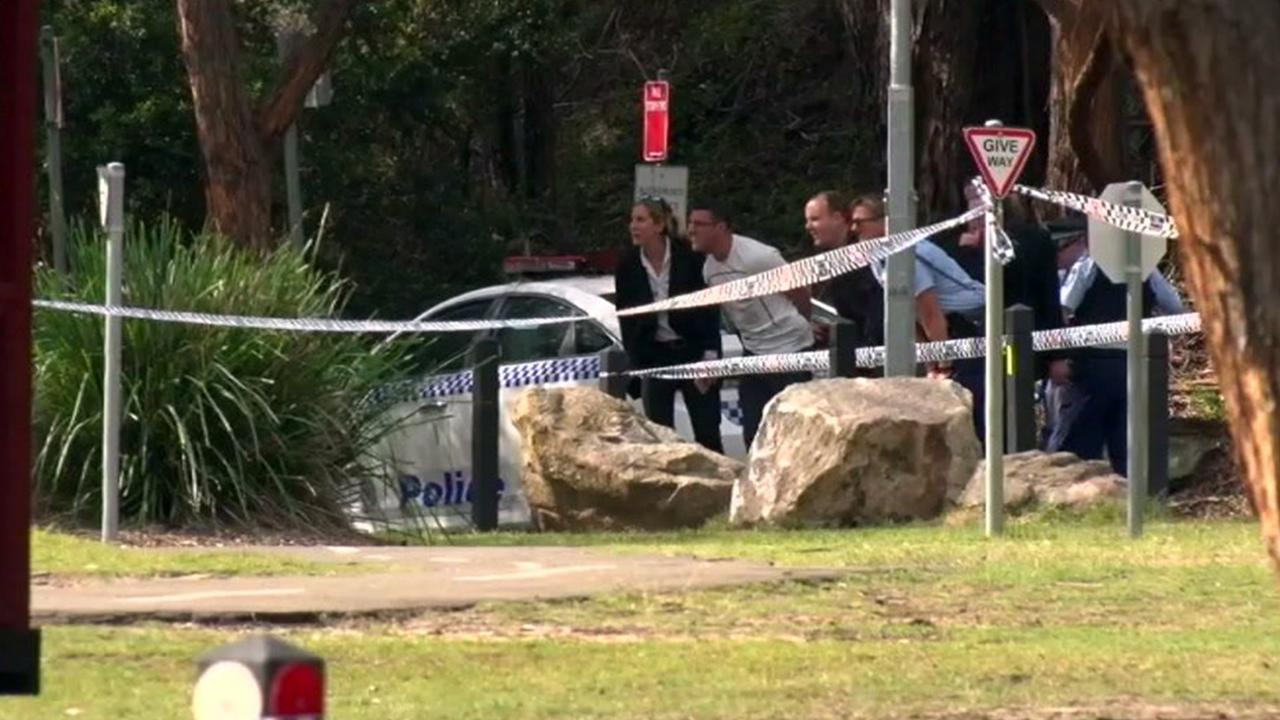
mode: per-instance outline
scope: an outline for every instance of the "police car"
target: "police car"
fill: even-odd
[[[445,529],[469,527],[471,508],[471,374],[466,368],[466,353],[480,338],[495,338],[501,352],[499,420],[499,526],[519,527],[528,525],[530,516],[520,485],[521,451],[519,434],[510,419],[510,408],[517,394],[527,387],[599,386],[599,354],[611,348],[622,349],[620,328],[613,312],[614,283],[612,273],[590,274],[582,271],[593,263],[587,257],[507,259],[506,272],[523,276],[519,280],[466,292],[429,308],[415,319],[440,321],[582,317],[576,322],[435,335],[414,362],[420,374],[406,394],[402,386],[386,408],[394,427],[381,441],[376,457],[388,480],[378,489],[366,489],[360,502],[357,525],[369,529],[404,526],[414,523]],[[727,456],[746,459],[735,382],[729,380],[721,387],[721,434]],[[682,400],[676,397],[676,433],[692,442],[693,432]],[[742,354],[738,336],[726,333],[722,341],[726,358]],[[631,401],[640,412],[640,400]]]

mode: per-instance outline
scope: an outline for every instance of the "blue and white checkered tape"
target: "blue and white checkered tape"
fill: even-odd
[[[600,377],[600,357],[592,355],[499,366],[499,380],[501,388],[513,388],[594,379]],[[376,391],[373,396],[374,401],[392,400],[400,402],[470,394],[473,386],[473,376],[471,371],[465,370],[444,375],[434,376],[415,382],[398,383]]]

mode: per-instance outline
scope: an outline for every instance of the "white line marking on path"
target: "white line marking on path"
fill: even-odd
[[[251,597],[270,597],[293,596],[305,594],[305,588],[283,588],[275,589],[209,591],[164,595],[115,598],[118,603],[156,603],[163,604],[215,599],[221,599]]]
[[[436,563],[447,564],[468,564],[472,560],[465,558],[435,557],[427,558],[427,561]]]
[[[343,546],[326,546],[326,549],[333,553],[341,555],[350,555],[359,553],[359,549],[355,547]]]
[[[538,579],[563,575],[617,569],[614,564],[592,564],[590,565],[578,565],[552,568],[532,569],[509,573],[503,573],[487,575],[458,577],[454,580],[461,582],[485,582],[519,580]]]

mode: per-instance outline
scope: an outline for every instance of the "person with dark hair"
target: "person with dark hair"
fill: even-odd
[[[678,235],[676,222],[670,207],[663,200],[646,198],[635,203],[631,210],[629,228],[632,244],[622,255],[615,271],[616,306],[620,309],[637,306],[704,289],[703,266],[706,259],[695,253]],[[619,318],[624,347],[633,368],[643,369],[718,358],[722,352],[718,309],[713,306]],[[681,381],[646,377],[641,384],[642,402],[646,417],[655,422],[674,428],[675,395],[680,392],[688,413],[696,441],[712,451],[723,452],[720,430],[720,394],[717,386],[706,380]]]
[[[807,286],[788,291],[724,303],[720,308],[741,339],[745,355],[766,355],[807,351],[814,347],[814,336],[808,320],[810,313],[810,295]],[[703,276],[708,286],[719,285],[757,274],[787,264],[776,248],[733,231],[730,216],[718,205],[702,203],[691,205],[688,226],[693,250],[706,255]],[[788,385],[809,380],[812,373],[742,375],[739,382],[739,395],[743,416],[743,439],[749,449],[757,432],[765,405]]]
[[[854,325],[859,346],[873,346],[883,344],[883,293],[869,266],[834,277],[814,288],[814,298],[832,306],[841,317]],[[826,252],[847,246],[856,239],[852,232],[852,208],[844,195],[832,190],[824,190],[814,195],[806,204],[804,210],[805,228],[812,239],[816,250]],[[828,345],[828,325],[814,322],[813,329],[818,346]],[[869,370],[868,375],[880,374]]]

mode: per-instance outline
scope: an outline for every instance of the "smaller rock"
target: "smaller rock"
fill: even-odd
[[[1004,492],[1005,508],[1012,511],[1035,505],[1079,509],[1091,506],[1108,499],[1126,497],[1127,484],[1124,478],[1112,472],[1109,462],[1095,460],[1088,461],[1068,452],[1050,453],[1036,450],[1004,456]],[[978,465],[957,503],[960,508],[982,507],[985,503],[985,460]]]

